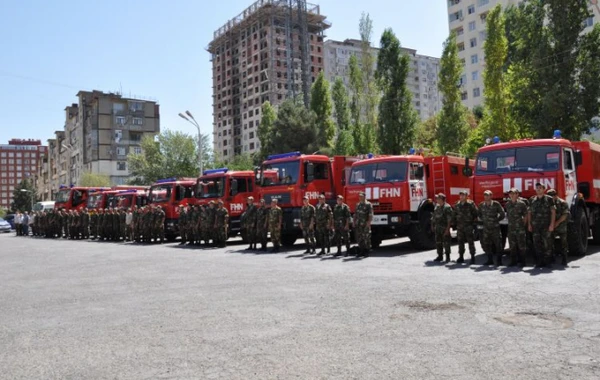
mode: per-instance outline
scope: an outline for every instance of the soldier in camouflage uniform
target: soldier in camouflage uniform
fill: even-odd
[[[264,199],[260,199],[260,205],[257,209],[256,224],[256,238],[257,242],[260,242],[261,246],[261,251],[267,251],[267,236],[268,228],[267,230],[269,210],[266,206]]]
[[[90,214],[88,209],[84,208],[81,216],[81,220],[82,238],[85,239],[89,239],[90,235]]]
[[[476,253],[474,241],[474,230],[478,216],[477,207],[468,197],[467,191],[459,191],[460,199],[454,206],[454,225],[456,225],[459,254],[459,259],[455,262],[460,263],[464,263],[465,243],[467,243],[469,247],[469,251],[471,259],[470,262],[471,265],[475,264],[475,257]]]
[[[526,225],[528,208],[526,203],[520,199],[518,189],[512,188],[509,192],[510,199],[506,204],[506,214],[508,221],[508,236],[511,258],[509,266],[514,266],[518,264],[523,268],[526,264]]]
[[[209,203],[209,207],[207,211],[207,215],[208,235],[209,239],[212,240],[212,246],[217,246],[217,238],[216,234],[215,223],[216,211],[215,202],[211,200]]]
[[[151,206],[145,206],[143,210],[142,218],[141,231],[142,237],[142,241],[146,243],[150,243],[152,235],[151,231],[152,217],[151,210]]]
[[[214,225],[216,240],[217,247],[222,248],[226,247],[226,242],[228,234],[228,223],[229,217],[227,209],[222,205],[224,204],[222,200],[219,200],[217,209],[215,211],[215,223]]]
[[[369,255],[369,251],[371,247],[371,224],[373,217],[373,205],[367,200],[364,192],[359,192],[359,201],[356,206],[354,218],[354,226],[355,238],[358,244],[359,250],[357,257],[363,256],[366,257]]]
[[[492,193],[489,189],[484,192],[484,201],[479,206],[478,213],[479,218],[483,225],[481,240],[481,244],[483,249],[487,255],[487,260],[484,265],[494,265],[494,256],[496,256],[496,265],[498,266],[502,264],[502,256],[503,252],[501,231],[500,226],[500,222],[505,218],[505,213],[500,203],[492,199]]]
[[[273,246],[272,253],[276,253],[279,252],[280,248],[281,233],[283,213],[282,209],[278,205],[278,200],[273,198],[271,201],[271,206],[269,210],[267,219],[268,225],[268,229],[270,233],[271,239]],[[267,227],[265,225],[265,230]]]
[[[137,205],[133,207],[132,213],[131,232],[131,236],[130,238],[132,242],[139,242],[138,234],[139,216],[139,209]]]
[[[90,239],[94,241],[97,237],[97,230],[99,215],[97,211],[98,210],[92,209],[94,210],[90,210]]]
[[[62,218],[60,218],[62,226],[63,226],[64,236],[65,240],[70,238],[71,225],[72,219],[72,211],[64,211],[62,214]]]
[[[330,232],[333,228],[333,214],[331,208],[325,201],[325,195],[321,194],[319,197],[319,202],[316,207],[315,214],[316,225],[317,241],[321,249],[318,255],[324,255],[326,249],[328,254],[330,251]]]
[[[119,228],[120,226],[119,235],[119,240],[121,240],[126,241],[127,235],[128,237],[126,220],[127,216],[126,212],[124,208],[119,209]]]
[[[556,209],[554,229],[553,238],[558,237],[560,245],[562,257],[562,265],[567,266],[568,262],[569,249],[567,237],[567,228],[570,215],[569,207],[566,201],[558,197],[556,190],[550,188],[546,193],[553,198]]]
[[[203,241],[205,246],[209,246],[209,240],[210,240],[208,232],[209,231],[208,220],[208,205],[204,204],[200,206],[201,208],[200,219],[199,223],[200,229],[200,243],[201,245]]]
[[[180,245],[185,245],[188,241],[188,230],[187,225],[188,213],[187,208],[183,205],[179,205],[179,211],[178,226],[180,237],[181,240]]]
[[[243,231],[242,235],[243,235],[248,242],[250,246],[246,250],[256,250],[256,232],[257,212],[257,208],[254,203],[254,198],[251,196],[247,198],[247,206],[245,211],[241,216],[241,227]]]
[[[117,208],[113,208],[112,213],[113,211],[112,220],[112,240],[115,241],[119,241],[120,239],[120,218],[119,211]]]
[[[66,239],[74,239],[74,228],[75,210],[71,210],[68,212],[67,219],[67,223],[66,227],[67,235]]]
[[[188,221],[188,226],[190,233],[190,244],[195,245],[196,245],[198,238],[198,222],[199,218],[198,207],[195,205],[191,205],[190,208],[190,213]]]
[[[431,219],[432,229],[435,233],[435,238],[437,253],[437,257],[433,260],[440,263],[443,259],[444,252],[446,256],[445,263],[450,262],[451,246],[451,239],[450,230],[453,217],[453,211],[451,206],[446,202],[446,195],[441,193],[436,195],[436,205]]]
[[[531,201],[528,215],[529,229],[533,236],[533,243],[536,256],[536,263],[538,267],[551,266],[551,255],[553,246],[552,237],[554,231],[554,227],[556,215],[556,207],[552,198],[545,194],[545,186],[540,183],[536,183],[536,195]]]
[[[308,196],[304,196],[303,201],[303,206],[301,210],[301,221],[300,225],[307,248],[304,254],[316,253],[314,227],[315,229],[315,208],[309,202]]]
[[[161,244],[164,242],[165,238],[164,230],[164,226],[166,215],[161,206],[157,206],[155,210],[153,219],[154,223],[154,233],[153,233],[156,242],[160,242]]]
[[[347,257],[350,249],[349,227],[351,216],[350,210],[347,204],[344,203],[344,199],[342,195],[338,195],[336,206],[333,209],[334,237],[333,239],[336,243],[337,247],[337,251],[334,256],[341,256],[341,247],[343,243],[346,247],[345,257],[346,255]]]

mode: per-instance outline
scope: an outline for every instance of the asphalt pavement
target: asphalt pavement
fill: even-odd
[[[558,265],[551,269],[491,267],[433,263],[435,252],[415,252],[405,240],[390,241],[366,259],[304,256],[302,245],[278,254],[258,254],[244,250],[245,246],[234,242],[226,249],[196,249],[173,244],[151,245],[21,238],[0,234],[0,379],[559,379],[600,379],[600,246],[590,246],[590,255],[572,260],[568,269]],[[457,247],[453,246],[453,260],[457,259]]]

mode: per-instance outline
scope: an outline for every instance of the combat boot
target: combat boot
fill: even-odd
[[[471,263],[471,265],[475,265],[476,264],[475,255],[471,255],[470,265]]]
[[[564,254],[562,257],[562,265],[564,266],[568,266],[568,258],[567,254]]]
[[[441,262],[443,259],[443,255],[438,253],[438,256],[432,261],[437,262]]]
[[[496,257],[496,261],[495,266],[498,267],[503,265],[502,258],[503,257],[502,254],[497,254]]]
[[[508,265],[509,267],[513,267],[517,266],[517,259],[516,255],[511,255],[511,259],[509,264]]]
[[[311,250],[310,246],[305,250],[304,254],[309,254],[312,252],[312,248]]]
[[[446,253],[445,258],[446,256],[445,262],[448,263],[450,262],[450,254],[448,253]]]
[[[316,255],[320,256],[325,255],[325,251],[324,249],[320,249],[322,250]]]
[[[249,248],[246,248],[247,251],[250,250],[254,249],[253,248],[252,244],[251,244],[247,247]]]
[[[456,263],[459,264],[463,264],[464,262],[464,254],[459,254],[459,259],[457,259]]]
[[[492,265],[494,264],[492,254],[487,254],[487,261],[482,265],[490,266],[488,265]]]

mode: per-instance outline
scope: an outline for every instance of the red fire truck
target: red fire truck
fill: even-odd
[[[80,210],[87,207],[88,199],[94,194],[111,190],[111,188],[103,187],[69,187],[61,185],[55,197],[55,209]]]
[[[208,204],[211,200],[215,201],[222,199],[229,213],[229,232],[230,236],[234,236],[238,234],[241,228],[240,219],[247,205],[247,197],[252,196],[258,202],[259,192],[255,182],[256,174],[252,171],[231,171],[227,168],[217,169],[205,170],[202,176],[198,178],[195,191],[196,203],[201,205]]]
[[[352,165],[349,181],[345,188],[345,199],[354,214],[359,198],[359,192],[365,192],[366,198],[373,204],[374,214],[371,228],[372,232],[372,247],[378,247],[384,238],[388,238],[409,236],[412,243],[417,249],[434,249],[435,243],[430,221],[435,204],[435,194],[442,193],[446,194],[448,203],[452,204],[457,201],[461,190],[470,191],[470,178],[462,172],[470,160],[456,155],[450,155],[434,157],[424,157],[420,155],[411,154],[402,156],[380,156],[359,160]]]
[[[478,151],[473,180],[473,195],[477,204],[483,200],[483,191],[488,190],[493,192],[494,199],[503,203],[509,189],[514,187],[520,190],[522,197],[529,198],[535,195],[535,184],[539,182],[550,188],[556,189],[558,195],[570,204],[571,218],[568,225],[570,253],[574,255],[584,255],[587,251],[590,228],[595,242],[600,242],[600,145],[586,141],[574,142],[561,138],[560,131],[555,131],[554,139],[530,139],[513,141],[504,143],[499,142],[482,147]],[[507,225],[506,219],[502,226],[503,237],[506,237]]]
[[[320,194],[325,194],[328,203],[335,204],[337,194],[343,194],[343,189],[352,164],[358,158],[342,156],[335,156],[331,158],[324,155],[304,155],[299,152],[286,153],[268,156],[261,166],[259,175],[260,181],[260,194],[269,205],[272,199],[278,199],[278,205],[283,209],[282,243],[285,247],[293,245],[296,239],[301,236],[300,223],[300,213],[304,196],[308,196],[312,204],[316,204]]]
[[[87,207],[89,209],[121,208],[123,207],[129,209],[136,205],[139,207],[145,206],[148,202],[148,187],[134,187],[127,189],[122,187],[118,190],[111,190],[93,194],[88,198]]]
[[[194,190],[197,180],[196,178],[168,178],[156,181],[150,188],[149,195],[149,204],[161,206],[166,214],[165,223],[165,235],[168,241],[173,241],[179,234],[177,224],[179,217],[179,205],[195,204]]]

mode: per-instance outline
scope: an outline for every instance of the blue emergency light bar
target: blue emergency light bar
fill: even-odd
[[[293,157],[297,157],[301,156],[301,153],[298,151],[294,152],[284,153],[280,154],[270,155],[266,158],[269,160],[275,160],[280,159]]]
[[[414,155],[416,152],[415,148],[410,148],[409,151],[409,155]]]
[[[553,138],[556,139],[560,139],[562,138],[561,133],[561,131],[559,130],[554,130]]]
[[[228,172],[229,169],[227,168],[219,168],[217,169],[213,169],[205,170],[203,173],[203,175],[219,174]]]
[[[136,189],[127,189],[125,190],[121,190],[116,193],[118,194],[122,194],[133,193],[137,193],[138,190]]]
[[[173,182],[177,181],[177,178],[173,177],[171,178],[161,179],[156,181],[156,183],[166,183]]]

